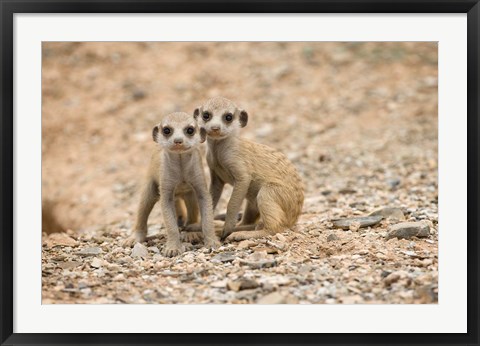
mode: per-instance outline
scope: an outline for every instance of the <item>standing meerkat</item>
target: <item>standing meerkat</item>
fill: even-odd
[[[233,185],[233,190],[227,208],[222,238],[224,239],[234,232],[228,239],[241,240],[249,238],[255,238],[271,235],[291,227],[296,223],[302,210],[304,198],[304,190],[302,181],[297,171],[291,162],[281,153],[265,145],[249,141],[238,136],[239,130],[247,125],[248,115],[246,111],[238,108],[231,100],[215,96],[202,106],[194,110],[194,116],[200,126],[206,129],[208,146],[207,159],[211,174],[211,185],[210,190],[214,210],[217,204],[226,183]],[[246,199],[246,206],[240,226],[236,226],[236,218],[244,199]],[[256,224],[260,218],[262,223]]]
[[[164,251],[165,256],[171,257],[181,254],[184,250],[179,235],[178,220],[184,216],[184,209],[181,202],[183,198],[187,213],[187,224],[194,223],[198,221],[198,205],[200,210],[202,230],[205,246],[212,248],[219,246],[219,242],[214,232],[213,210],[211,197],[208,191],[198,143],[204,143],[206,136],[206,129],[199,129],[196,121],[191,115],[181,112],[168,114],[159,125],[155,125],[152,132],[153,140],[160,146],[153,153],[138,209],[136,225],[133,233],[127,243],[142,242],[146,239],[148,217],[154,205],[159,199],[167,234],[167,240]]]

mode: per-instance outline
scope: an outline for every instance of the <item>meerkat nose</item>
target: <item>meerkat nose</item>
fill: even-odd
[[[176,138],[175,140],[174,138],[174,143],[177,144],[182,144],[183,143],[183,139],[181,138]]]
[[[211,129],[213,131],[219,131],[220,129],[220,127],[218,126],[212,126]]]

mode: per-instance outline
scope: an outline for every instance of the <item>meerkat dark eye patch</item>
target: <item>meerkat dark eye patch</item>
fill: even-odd
[[[205,128],[203,127],[201,127],[200,130],[201,141],[200,141],[201,143],[205,142],[207,134],[207,132]]]
[[[191,136],[195,134],[195,128],[191,126],[188,126],[190,127],[185,128],[185,133]]]
[[[224,118],[226,122],[230,122],[233,121],[233,114],[231,113],[226,113],[224,116]]]
[[[211,116],[212,115],[208,112],[203,112],[202,114],[202,118],[205,122],[206,121],[210,120]]]
[[[157,126],[155,126],[152,131],[152,137],[155,142],[157,141],[157,136],[159,131],[159,127]]]
[[[197,118],[200,114],[200,109],[198,108],[196,108],[193,113],[194,119],[198,119]]]
[[[239,119],[241,127],[245,127],[247,125],[248,121],[248,113],[246,111],[242,110],[240,112]]]
[[[169,136],[173,131],[168,127],[164,127],[162,130],[162,132],[165,136]]]

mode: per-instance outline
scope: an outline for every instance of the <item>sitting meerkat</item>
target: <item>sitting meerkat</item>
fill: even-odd
[[[222,239],[228,238],[234,240],[243,240],[249,238],[257,238],[277,233],[293,226],[297,221],[302,210],[304,198],[304,190],[302,181],[297,171],[291,162],[281,153],[263,144],[255,143],[239,137],[239,129],[246,126],[248,121],[248,115],[246,111],[238,108],[232,101],[220,97],[216,97],[211,99],[202,106],[194,110],[194,116],[201,128],[206,128],[208,145],[207,160],[211,174],[211,183],[210,190],[214,210],[219,200],[225,183],[233,185],[233,190],[227,208]],[[246,206],[240,225],[236,227],[237,215],[245,198]],[[262,220],[257,224],[258,219]]]
[[[137,219],[134,232],[127,243],[142,242],[146,239],[148,217],[154,205],[159,199],[167,234],[167,240],[164,251],[165,256],[171,257],[181,254],[184,250],[179,235],[178,221],[185,215],[181,200],[184,200],[187,212],[187,224],[198,222],[198,205],[200,210],[202,230],[205,247],[216,248],[219,242],[214,232],[213,210],[211,197],[208,191],[198,143],[204,143],[206,136],[206,129],[199,129],[196,121],[191,115],[181,112],[176,112],[166,116],[161,123],[155,126],[152,133],[153,139],[159,146],[153,153],[138,209]]]

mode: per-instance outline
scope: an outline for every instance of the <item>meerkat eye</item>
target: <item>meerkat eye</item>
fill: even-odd
[[[211,115],[210,114],[209,112],[203,112],[202,116],[203,120],[207,121],[208,120],[209,120]]]
[[[186,133],[189,135],[193,135],[195,132],[195,131],[194,127],[191,126],[186,129]]]
[[[225,116],[225,120],[228,122],[231,122],[233,119],[233,115],[231,113],[227,113]]]
[[[169,135],[171,133],[171,129],[168,127],[164,127],[162,131],[164,135]]]

